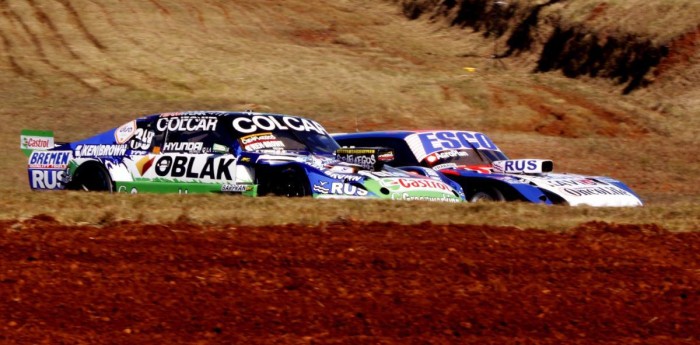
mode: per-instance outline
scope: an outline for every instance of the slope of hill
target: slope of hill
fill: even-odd
[[[416,127],[456,127],[482,130],[492,135],[511,157],[542,156],[556,160],[557,170],[610,175],[626,181],[647,200],[656,201],[696,198],[700,187],[689,183],[699,176],[698,145],[697,48],[697,35],[691,31],[667,31],[663,20],[644,27],[652,42],[668,42],[670,49],[654,71],[661,71],[652,85],[621,95],[627,85],[583,75],[573,80],[556,71],[547,73],[531,73],[542,62],[534,48],[547,42],[533,41],[530,51],[513,52],[507,59],[490,59],[492,51],[502,53],[515,46],[511,38],[527,6],[517,0],[512,20],[506,21],[500,35],[484,37],[484,28],[476,31],[438,23],[441,17],[422,15],[417,21],[405,18],[407,2],[358,0],[317,1],[312,4],[299,0],[279,2],[269,0],[139,1],[64,0],[49,2],[30,0],[0,2],[0,44],[3,54],[0,60],[0,108],[3,175],[0,180],[3,190],[27,191],[23,157],[16,147],[20,128],[54,129],[59,139],[73,140],[104,130],[143,114],[184,109],[250,109],[307,115],[322,122],[330,131],[343,131]],[[546,38],[555,17],[563,23],[580,17],[583,9],[563,0],[542,9],[536,26],[530,30]],[[612,2],[588,0],[589,12],[601,16],[582,20],[601,31],[622,11]],[[696,2],[677,0],[666,12],[678,12],[677,19],[697,10]],[[422,1],[432,5],[422,11],[453,18],[457,7],[440,13],[439,1]],[[639,5],[635,12],[660,12],[659,1]],[[658,72],[647,72],[642,77],[647,80]],[[552,62],[565,63],[564,54]],[[478,0],[453,3],[486,3]]]

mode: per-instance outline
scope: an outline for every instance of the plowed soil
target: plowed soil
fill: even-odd
[[[0,221],[0,344],[73,344],[348,343],[603,344],[690,344],[700,342],[700,233],[670,233],[655,225],[621,225],[592,222],[561,233],[491,226],[377,223],[342,221],[315,226],[291,225],[273,227],[203,226],[184,223],[153,225],[125,221],[98,226],[65,226],[47,215],[23,221]]]

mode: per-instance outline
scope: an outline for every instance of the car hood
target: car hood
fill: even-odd
[[[330,155],[299,153],[258,154],[257,161],[264,161],[270,164],[286,164],[292,161],[304,164],[317,173],[310,176],[311,187],[316,198],[379,198],[397,200],[414,200],[456,202],[463,202],[463,193],[437,178],[416,175],[397,169],[373,171],[354,164],[341,161]]]
[[[620,207],[639,206],[643,204],[639,197],[628,187],[620,181],[605,176],[588,176],[575,174],[557,173],[535,174],[487,173],[479,175],[485,178],[496,179],[512,185],[517,184],[525,184],[536,187],[543,191],[555,194],[563,199],[571,206],[584,205],[599,207]],[[457,169],[461,176],[474,176],[474,170]]]
[[[444,182],[425,177],[378,177],[369,172],[361,172],[361,174],[368,177],[364,182],[365,186],[376,194],[392,200],[414,200],[433,201],[456,202],[463,201],[456,190]]]

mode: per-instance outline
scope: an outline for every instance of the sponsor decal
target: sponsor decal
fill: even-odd
[[[21,148],[26,149],[34,149],[32,150],[41,149],[48,149],[54,147],[53,138],[31,137],[25,137],[27,136],[21,138],[22,142]]]
[[[337,180],[343,180],[353,182],[357,182],[361,180],[362,180],[362,176],[349,174],[339,173],[331,171],[324,171],[323,173],[327,176],[331,178],[333,178]]]
[[[547,185],[551,187],[561,187],[590,186],[599,185],[603,186],[607,186],[607,184],[598,182],[598,181],[591,179],[576,179],[578,180],[570,179],[565,180],[556,180],[546,181]]]
[[[394,160],[394,155],[393,151],[389,151],[389,152],[382,153],[377,156],[377,160],[385,162],[390,162]]]
[[[451,191],[452,189],[450,186],[442,182],[429,179],[410,179],[401,178],[397,179],[393,179],[389,181],[391,185],[397,186],[404,189],[422,189],[446,191]]]
[[[391,199],[394,200],[418,201],[431,201],[446,202],[450,202],[457,203],[461,201],[460,199],[446,195],[438,197],[424,196],[417,196],[411,195],[407,193],[403,193],[400,195],[396,194],[392,194]]]
[[[378,177],[407,177],[408,173],[396,171],[375,171],[370,173],[370,174]]]
[[[74,151],[76,158],[93,157],[101,157],[120,156],[124,156],[127,149],[127,145],[104,145],[101,144],[97,145],[77,145]]]
[[[569,194],[575,196],[586,196],[609,195],[623,195],[627,196],[631,194],[626,191],[616,187],[612,186],[601,186],[597,187],[581,187],[575,188],[567,187],[562,189]]]
[[[338,173],[333,171],[324,171],[324,174],[329,177],[335,179],[348,181],[352,182],[356,182],[362,180],[363,177],[358,175],[342,173]]]
[[[384,164],[387,161],[393,160],[393,150],[388,148],[380,147],[356,148],[345,148],[336,149],[335,153],[336,159],[352,164],[358,165],[367,170],[379,170]],[[381,159],[378,157],[384,157]]]
[[[325,181],[319,181],[313,188],[316,192],[324,194],[342,195],[355,196],[368,196],[368,191],[355,185],[347,183],[337,182],[330,183],[330,188],[326,187],[329,183]]]
[[[124,144],[135,134],[137,126],[135,120],[133,120],[117,128],[114,133],[115,140],[117,144]]]
[[[170,112],[162,113],[158,116],[161,117],[169,117],[185,115],[185,116],[189,115],[190,116],[195,116],[212,115],[223,114],[226,112],[221,112],[199,111],[190,111],[188,112]]]
[[[138,194],[138,190],[136,187],[132,187],[130,191],[129,192],[127,186],[119,186],[118,190],[116,191],[119,193],[124,193],[128,192],[131,194]]]
[[[531,160],[508,160],[506,161],[497,161],[493,163],[495,171],[512,172],[521,172],[527,170],[532,171],[538,168],[537,161]]]
[[[163,148],[164,151],[174,151],[195,152],[203,152],[203,142],[166,142]]]
[[[344,155],[339,155],[339,159],[348,163],[358,165],[366,169],[372,169],[377,161],[373,155],[368,156],[364,155],[359,155],[348,154]]]
[[[242,144],[244,150],[249,151],[264,149],[283,149],[286,145],[270,132],[266,132],[264,133],[259,133],[246,136],[240,138],[241,146]]]
[[[232,120],[232,125],[235,130],[241,133],[253,133],[259,131],[290,130],[304,132],[314,131],[320,134],[327,134],[324,128],[317,122],[303,118],[287,116],[259,115],[254,115],[252,116],[238,117]]]
[[[29,169],[29,177],[30,185],[32,189],[62,189],[64,185],[64,180],[66,176],[66,170],[49,170]]]
[[[136,167],[140,175],[142,176],[150,169],[153,164],[155,157],[144,157],[142,158],[136,162]]]
[[[20,147],[25,155],[29,157],[33,150],[45,150],[54,148],[55,145],[52,131],[29,130],[23,129],[20,134]]]
[[[329,183],[326,181],[319,181],[317,185],[316,183],[313,187],[313,190],[318,193],[324,194],[328,194],[330,190],[330,189],[325,186]]]
[[[437,159],[447,159],[459,157],[465,157],[469,155],[468,152],[464,151],[453,150],[449,150],[447,151],[443,151],[434,153],[433,156]]]
[[[215,143],[213,145],[213,152],[222,153],[226,153],[228,152],[228,148],[224,145],[223,145]]]
[[[516,159],[514,160],[499,160],[492,163],[494,172],[515,173],[545,173],[553,171],[553,163],[551,160],[533,159]]]
[[[223,184],[221,187],[221,191],[224,192],[244,192],[252,189],[252,186],[247,185],[231,184]]]
[[[477,132],[459,131],[437,131],[435,132],[424,132],[413,134],[407,137],[406,140],[414,154],[421,160],[428,155],[435,152],[448,150],[471,149],[478,149],[499,150],[497,146],[485,135]]]
[[[347,165],[334,165],[330,167],[330,172],[346,174],[353,174],[357,172],[357,168],[353,166]],[[342,164],[346,164],[344,163],[339,163]]]
[[[368,191],[355,185],[350,184],[346,183],[335,182],[331,184],[331,189],[330,193],[333,194],[343,195],[364,196],[368,195]]]
[[[68,165],[68,163],[71,157],[71,151],[36,151],[31,154],[29,161],[29,168],[34,169],[65,169]]]
[[[157,120],[156,127],[158,131],[165,131],[166,129],[170,131],[211,131],[215,130],[218,121],[218,117],[204,116],[180,116],[178,117],[162,117]]]
[[[236,161],[233,158],[207,159],[203,165],[197,164],[195,156],[164,156],[159,158],[155,165],[155,174],[162,177],[183,177],[197,179],[201,179],[206,178],[219,180],[223,179],[230,180],[232,179],[230,171],[232,164]]]
[[[453,169],[457,168],[457,164],[455,163],[445,163],[443,164],[439,164],[432,167],[433,171],[437,171],[445,169]]]
[[[628,196],[633,195],[625,190],[615,186],[590,178],[578,178],[576,179],[557,179],[545,180],[544,182],[548,186],[564,193],[577,197],[611,195]]]
[[[162,113],[158,116],[161,117],[168,117],[184,115],[186,113],[184,112],[165,112],[167,113]]]
[[[132,150],[128,153],[132,156],[136,156],[145,155],[149,154],[149,152],[144,150]]]

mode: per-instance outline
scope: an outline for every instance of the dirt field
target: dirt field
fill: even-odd
[[[208,228],[185,223],[159,225],[119,222],[99,227],[62,225],[49,216],[38,216],[25,221],[0,221],[0,342],[4,344],[91,344],[114,343],[151,344],[268,343],[449,343],[499,344],[691,344],[700,342],[700,233],[671,233],[653,225],[620,225],[592,222],[562,233],[469,225],[456,225],[337,222],[316,226],[242,227],[231,225]]]

